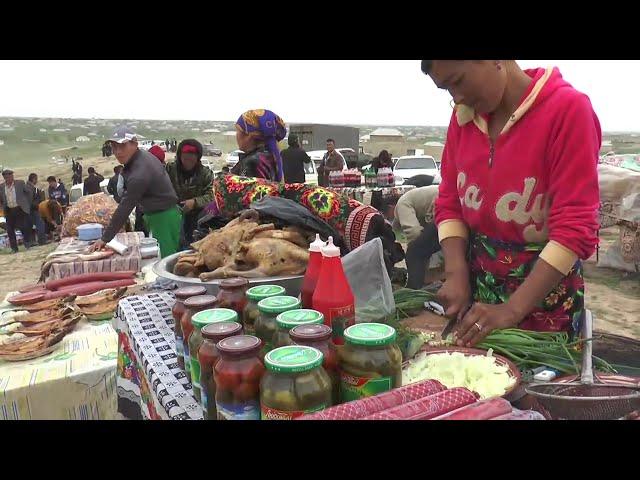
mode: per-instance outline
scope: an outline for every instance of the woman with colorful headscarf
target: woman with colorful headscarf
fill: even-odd
[[[240,155],[238,163],[231,169],[232,174],[248,177],[262,178],[279,182],[283,180],[283,172],[282,161],[278,144],[286,135],[286,127],[284,121],[272,111],[259,109],[247,111],[240,116],[235,125],[238,148],[244,152]]]

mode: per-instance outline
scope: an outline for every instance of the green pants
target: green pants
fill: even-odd
[[[179,248],[182,216],[177,207],[172,207],[164,211],[152,213],[145,212],[143,217],[146,225],[153,237],[157,239],[159,246],[161,258],[164,258],[178,252]]]

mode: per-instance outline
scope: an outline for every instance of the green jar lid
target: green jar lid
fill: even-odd
[[[344,332],[345,343],[346,342],[350,344],[370,346],[387,345],[393,343],[396,338],[396,332],[394,328],[388,325],[379,323],[360,323],[347,328]]]
[[[260,286],[253,287],[247,290],[246,294],[247,298],[255,302],[271,297],[284,295],[286,291],[284,287],[277,285],[258,285]]]
[[[299,299],[289,296],[273,296],[259,301],[258,308],[261,312],[268,313],[274,313],[279,314],[290,310],[299,309],[301,302]]]
[[[200,329],[206,325],[219,322],[236,322],[238,319],[238,315],[234,310],[223,308],[214,308],[210,309],[204,310],[193,315],[192,320],[193,327]]]
[[[317,311],[309,309],[296,309],[281,313],[276,319],[277,327],[284,329],[289,330],[299,325],[312,324],[322,324],[324,320],[323,314]]]
[[[291,373],[295,373],[306,372],[322,365],[323,359],[323,355],[321,351],[313,347],[292,345],[277,348],[267,353],[264,358],[265,367],[272,372]]]

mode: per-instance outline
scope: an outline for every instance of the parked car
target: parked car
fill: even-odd
[[[239,154],[243,153],[243,151],[241,150],[235,150],[233,151],[228,153],[226,157],[226,164],[231,168],[236,165],[239,160]]]
[[[318,185],[318,176],[317,169],[314,161],[304,164],[305,174],[305,183],[314,185]]]
[[[203,147],[203,156],[210,156],[221,157],[222,155],[222,150],[210,144],[204,144]]]
[[[316,169],[320,166],[323,157],[327,150],[317,150],[306,152],[312,160],[315,165]],[[348,166],[349,160],[347,159],[348,155],[352,160],[355,154],[354,150],[350,148],[336,148],[343,156],[345,159],[345,164],[342,170],[346,170],[350,167]]]
[[[72,186],[69,192],[69,203],[72,204],[76,203],[83,196],[83,182]],[[108,194],[107,188],[109,180],[110,179],[106,178],[100,182],[100,187],[103,193]]]
[[[440,172],[435,160],[432,156],[422,155],[417,156],[405,156],[399,157],[394,166],[395,181],[396,185],[402,185],[408,179],[417,175],[430,175],[434,177],[433,184],[439,184],[441,180]]]

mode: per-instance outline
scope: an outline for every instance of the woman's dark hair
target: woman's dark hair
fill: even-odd
[[[421,69],[424,74],[427,75],[429,74],[431,69],[433,65],[433,60],[422,60],[421,63]]]
[[[47,177],[47,182],[53,182],[51,181],[55,182],[56,180],[55,176],[51,176]]]
[[[90,174],[94,174],[95,172],[95,171],[94,167],[89,167],[87,171]]]
[[[326,144],[327,143],[331,142],[335,144],[335,140],[331,138],[329,138],[326,140]]]
[[[123,168],[123,166],[122,165],[119,165],[115,166],[113,170],[115,172],[113,173],[119,174],[119,173]]]
[[[378,158],[379,163],[391,164],[392,162],[391,156],[387,150],[383,150],[379,153]]]
[[[37,179],[37,174],[35,173],[31,173],[30,175],[29,173],[28,180],[29,182],[33,181],[36,177]]]

